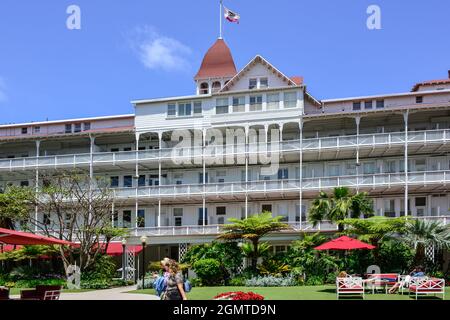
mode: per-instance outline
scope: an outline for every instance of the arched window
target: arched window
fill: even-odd
[[[208,83],[204,82],[205,83],[201,83],[200,88],[200,94],[208,94],[209,92],[209,87]]]
[[[215,93],[219,91],[220,91],[221,87],[221,83],[218,81],[217,81],[213,83],[212,86],[212,92]]]

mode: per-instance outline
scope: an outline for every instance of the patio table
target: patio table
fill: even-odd
[[[372,291],[372,294],[375,294],[375,291],[379,289],[380,289],[384,290],[387,295],[387,293],[388,285],[389,281],[385,279],[368,279],[364,281],[366,288]]]

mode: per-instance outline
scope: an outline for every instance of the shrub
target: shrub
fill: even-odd
[[[137,285],[137,289],[139,290],[146,289],[152,289],[153,287],[153,285],[156,279],[152,277],[150,278],[145,278],[144,281],[144,288],[142,288],[142,279],[139,280]]]
[[[67,288],[67,281],[64,279],[46,279],[42,280],[36,279],[32,279],[30,280],[20,280],[16,282],[15,283],[14,287],[19,288],[34,288],[39,285],[43,285],[60,286],[64,288]]]
[[[193,264],[193,268],[197,276],[200,280],[202,285],[215,285],[223,283],[223,272],[221,268],[221,265],[219,261],[215,259],[202,259],[197,261]]]
[[[102,255],[96,259],[95,263],[88,269],[82,273],[82,280],[88,281],[92,281],[94,284],[98,280],[104,280],[107,282],[112,280],[116,274],[116,265],[114,261],[114,258],[106,255]]]
[[[80,287],[81,285],[81,289],[93,289],[97,290],[102,289],[108,289],[112,287],[111,281],[109,281],[105,279],[92,279],[90,280],[81,280]]]
[[[295,286],[299,284],[293,275],[289,275],[284,277],[266,276],[260,276],[254,277],[245,281],[245,286],[250,287],[278,287]]]
[[[161,263],[160,261],[153,261],[148,264],[147,270],[150,272],[158,272],[158,273],[162,270]]]
[[[305,285],[314,286],[319,285],[323,285],[324,283],[324,278],[323,276],[313,275],[309,277],[306,277],[306,279],[304,283]]]
[[[237,277],[230,279],[228,283],[229,286],[245,286],[246,280],[246,278],[242,277]]]

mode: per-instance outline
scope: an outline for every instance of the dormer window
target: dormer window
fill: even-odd
[[[28,128],[24,127],[21,129],[21,133],[23,134],[27,134],[28,132]]]
[[[167,113],[168,117],[175,117],[176,115],[176,104],[168,104],[168,106]]]
[[[212,86],[212,93],[215,93],[221,90],[221,83],[218,81],[217,81],[213,83]]]
[[[229,113],[229,105],[228,98],[222,98],[216,100],[216,114],[225,114]]]
[[[257,80],[256,78],[253,78],[249,79],[249,88],[250,90],[258,88],[257,87]]]
[[[269,84],[268,86],[268,78],[260,78],[260,88],[268,88]]]
[[[204,82],[205,83],[201,83],[200,88],[200,94],[203,95],[208,94],[209,92],[209,87],[208,83]]]
[[[178,106],[178,116],[191,116],[192,112],[192,106],[190,102],[188,103],[180,103]]]

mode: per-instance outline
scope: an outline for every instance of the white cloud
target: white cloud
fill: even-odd
[[[175,71],[186,70],[190,66],[188,58],[192,51],[189,47],[175,39],[162,35],[150,26],[136,28],[128,37],[131,47],[145,67],[152,70],[159,69],[166,71]]]
[[[5,102],[7,100],[6,89],[6,85],[4,80],[1,76],[0,79],[0,103],[3,102]]]

